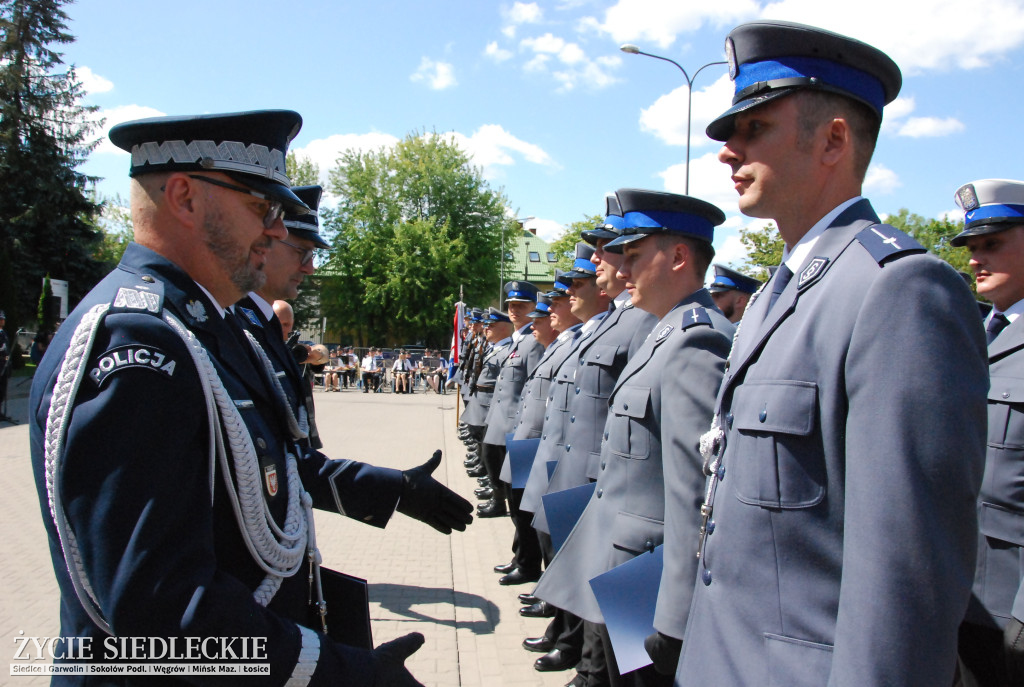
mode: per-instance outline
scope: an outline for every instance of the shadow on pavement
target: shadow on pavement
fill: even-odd
[[[478,595],[455,591],[449,588],[421,587],[385,583],[381,584],[371,583],[369,587],[370,602],[380,602],[383,609],[410,619],[423,621],[439,625],[468,629],[478,635],[492,633],[500,618],[500,610],[494,603]],[[413,605],[444,604],[451,604],[454,595],[454,607],[466,609],[476,609],[483,615],[483,619],[464,622],[448,618],[435,618],[412,609]]]

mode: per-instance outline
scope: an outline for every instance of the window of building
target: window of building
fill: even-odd
[[[557,261],[556,254],[553,252],[547,252],[546,256],[549,263],[554,263]]]
[[[539,252],[534,251],[530,251],[529,254],[529,258],[530,262],[540,262],[540,256]]]

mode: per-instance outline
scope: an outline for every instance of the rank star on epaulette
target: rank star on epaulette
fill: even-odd
[[[669,334],[674,328],[672,324],[667,324],[657,333],[656,341],[661,341],[666,338]]]
[[[185,307],[187,313],[191,316],[194,321],[201,323],[206,322],[208,318],[204,304],[200,301],[196,300],[189,300]]]

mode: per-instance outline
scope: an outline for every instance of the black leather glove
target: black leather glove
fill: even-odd
[[[1008,684],[1015,685],[1024,684],[1024,623],[1012,616],[1004,629],[1004,649],[1007,673],[1009,679]]]
[[[440,464],[442,452],[438,449],[427,462],[418,467],[403,471],[403,487],[397,510],[402,513],[425,523],[444,534],[450,534],[453,529],[463,531],[472,520],[473,507],[468,501],[434,479],[431,474]]]
[[[421,647],[424,642],[424,636],[418,632],[414,632],[380,645],[371,651],[371,655],[374,668],[374,687],[425,687],[414,678],[404,665],[404,661]]]
[[[683,641],[659,632],[655,632],[645,638],[644,645],[645,649],[652,660],[654,669],[661,675],[675,675]]]

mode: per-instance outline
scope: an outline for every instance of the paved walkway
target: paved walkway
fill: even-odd
[[[412,631],[423,632],[426,643],[407,663],[414,675],[428,687],[552,687],[565,684],[575,673],[537,673],[531,666],[538,654],[528,653],[519,646],[524,637],[541,635],[547,621],[519,617],[517,595],[530,587],[500,587],[492,566],[509,561],[513,529],[509,518],[475,520],[466,531],[448,537],[397,513],[384,531],[341,517],[320,513],[317,519],[318,538],[326,565],[368,579],[370,585],[372,628],[376,644]],[[0,683],[26,687],[48,683],[45,679],[9,676],[9,663],[19,631],[31,636],[54,636],[58,630],[58,597],[30,468],[26,408],[27,383],[18,388],[14,379],[8,413],[23,424],[0,423],[0,467],[3,471],[4,494],[0,499],[0,541],[4,542],[0,572],[0,644],[8,648],[0,653]],[[409,395],[342,393],[316,393],[318,426],[328,455],[403,469],[421,464],[439,447],[445,457],[435,476],[469,499],[476,484],[463,470],[464,447],[455,434],[455,394],[416,393]]]

